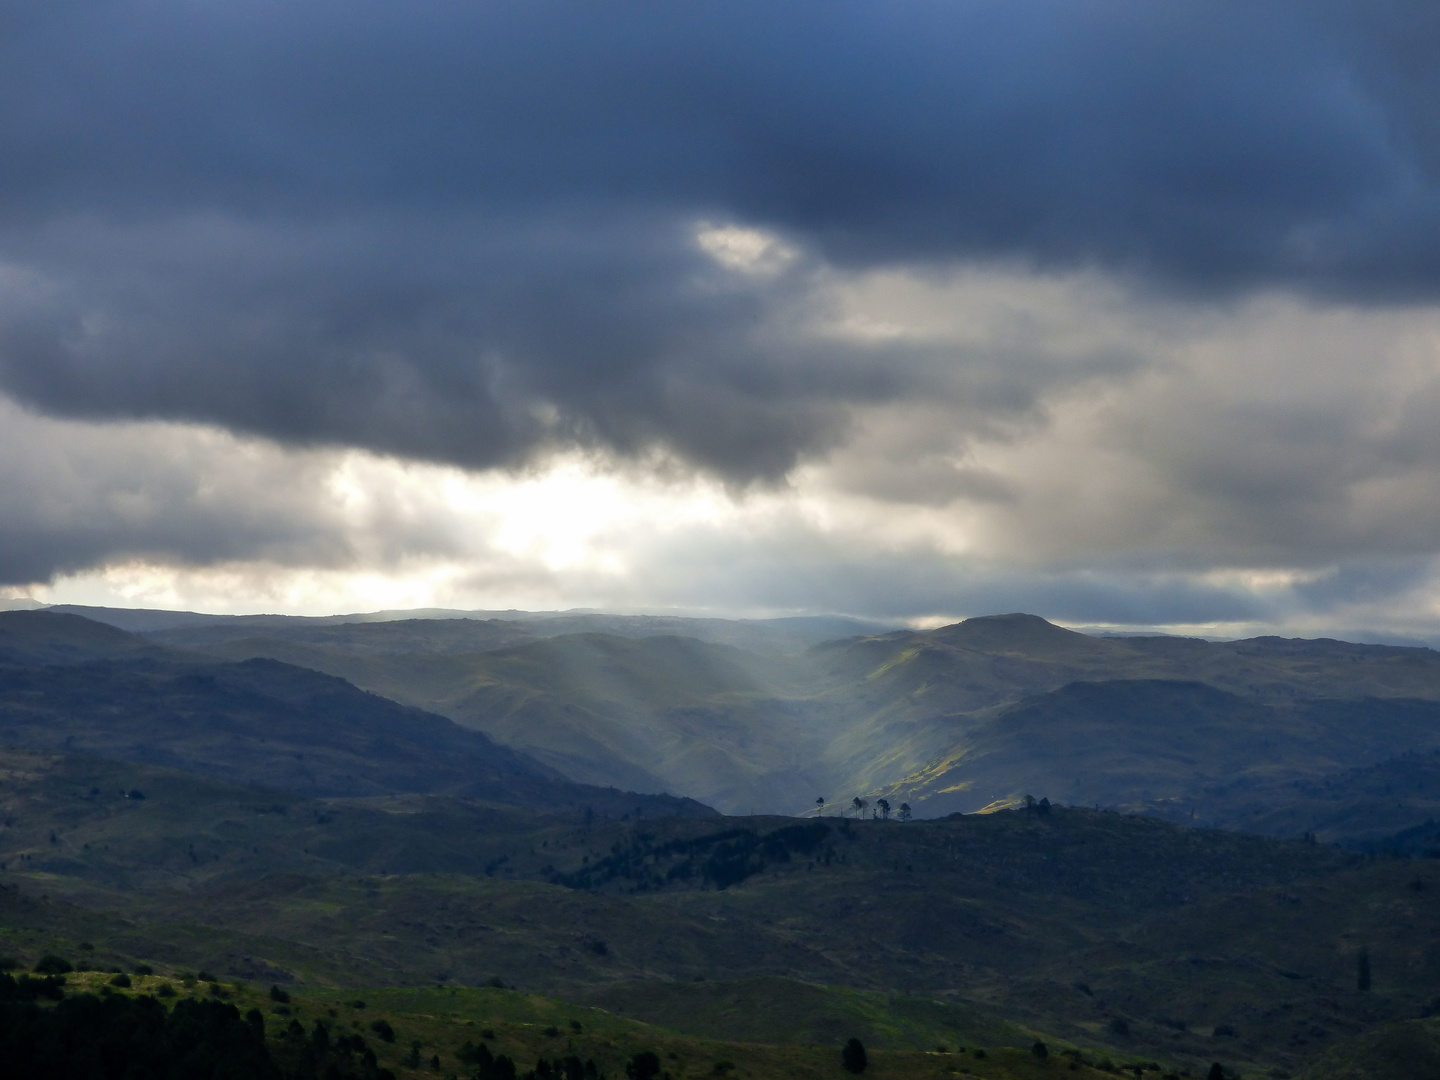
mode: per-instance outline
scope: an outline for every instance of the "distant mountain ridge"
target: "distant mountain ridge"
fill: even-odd
[[[1025,796],[1154,813],[1180,820],[1372,844],[1423,826],[1440,802],[1436,777],[1401,763],[1404,755],[1440,750],[1440,654],[1425,648],[1266,637],[1225,643],[1175,637],[1093,637],[1027,614],[984,616],[928,631],[895,630],[815,641],[798,654],[777,647],[773,624],[586,614],[516,620],[418,619],[354,622],[267,617],[168,627],[142,636],[153,648],[190,650],[231,662],[263,657],[339,676],[384,697],[443,716],[527,755],[574,782],[654,792],[680,792],[728,812],[814,813],[817,796],[844,809],[855,796],[931,816],[1014,804]],[[1383,807],[1376,794],[1391,771],[1408,778],[1399,805]],[[1367,779],[1341,780],[1363,766]]]
[[[0,664],[57,665],[81,663],[96,660],[159,654],[163,651],[147,641],[117,628],[72,614],[47,610],[0,610]]]
[[[578,611],[539,612],[430,609],[373,612],[331,616],[221,615],[176,611],[57,605],[44,610],[79,616],[129,631],[153,635],[159,640],[205,641],[211,645],[277,630],[291,638],[321,641],[333,638],[336,627],[371,626],[383,635],[387,623],[424,623],[445,628],[436,640],[455,644],[472,640],[484,648],[499,635],[511,643],[575,633],[593,632],[633,638],[672,634],[720,644],[797,653],[820,641],[888,630],[886,624],[843,616],[798,616],[763,619],[728,619],[678,616],[626,615]]]
[[[549,810],[587,808],[600,815],[706,816],[714,812],[693,800],[580,785],[528,757],[445,718],[362,691],[340,678],[266,659],[227,663],[175,654],[128,633],[63,612],[0,612],[0,745],[86,753],[103,758],[141,762],[242,783],[265,785],[308,796],[366,796],[417,793],[460,795],[493,803]]]
[[[927,631],[898,630],[819,642],[797,658],[661,637],[622,640],[598,633],[516,643],[497,638],[489,650],[433,649],[424,642],[455,631],[431,622],[336,628],[325,641],[293,634],[229,641],[213,651],[231,658],[260,653],[342,674],[382,694],[431,708],[532,754],[575,779],[686,792],[723,809],[803,812],[819,795],[845,806],[853,796],[910,803],[916,813],[931,815],[1011,804],[1026,794],[1136,809],[1197,822],[1276,828],[1371,840],[1376,832],[1345,807],[1370,795],[1336,795],[1303,822],[1279,812],[1296,782],[1316,782],[1333,772],[1435,745],[1440,697],[1440,656],[1428,649],[1272,638],[1223,643],[1174,637],[1098,638],[1061,628],[1031,614],[983,616]],[[1083,754],[1046,754],[1015,734],[1017,721],[1045,727],[1044,717],[1073,733]],[[1103,708],[1156,717],[1156,726],[1096,727],[1093,714],[1082,723],[1073,705],[1087,693],[1115,698]],[[1415,793],[1406,815],[1385,814],[1386,825],[1424,822],[1430,797]],[[1366,727],[1368,700],[1381,701],[1386,725]],[[1187,711],[1198,729],[1166,728]],[[1073,683],[1112,688],[1102,691],[1064,690]]]

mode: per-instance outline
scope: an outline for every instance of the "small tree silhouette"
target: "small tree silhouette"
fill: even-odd
[[[825,801],[824,797],[822,796],[816,798],[816,805],[820,816],[823,816]]]
[[[650,1051],[643,1051],[633,1056],[626,1064],[626,1074],[629,1080],[652,1080],[660,1074],[661,1064],[657,1055]]]
[[[868,805],[867,801],[857,796],[851,801],[856,813],[857,818],[863,818],[863,812]]]
[[[54,954],[47,953],[37,962],[32,970],[36,973],[47,975],[61,975],[74,971],[73,966],[66,960]]]
[[[868,1064],[868,1056],[862,1043],[856,1038],[850,1038],[843,1048],[841,1054],[842,1066],[848,1071],[857,1075],[864,1072]]]
[[[899,808],[899,817],[902,822],[911,820],[912,816],[912,809],[908,803],[902,803]]]
[[[877,800],[876,804],[880,811],[883,818],[887,821],[891,810],[888,800],[882,798]]]

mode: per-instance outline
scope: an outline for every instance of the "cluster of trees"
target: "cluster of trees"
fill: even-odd
[[[0,983],[0,1057],[9,1075],[34,1079],[84,1077],[99,1080],[129,1080],[134,1077],[162,1077],[168,1080],[224,1080],[242,1076],[250,1080],[286,1080],[266,1049],[262,1016],[254,1009],[243,1019],[234,1005],[214,1000],[183,1000],[169,1011],[153,997],[74,995],[42,1009],[31,997],[25,981],[4,976]]]
[[[353,1033],[334,1036],[318,1020],[309,1034],[297,1020],[292,1019],[278,1041],[276,1053],[285,1080],[395,1080],[392,1070],[379,1067],[374,1053],[359,1034]]]
[[[795,856],[813,856],[827,862],[834,854],[829,845],[830,826],[820,822],[810,822],[761,833],[749,828],[734,828],[690,839],[678,839],[656,845],[653,834],[637,831],[629,847],[616,843],[607,856],[570,873],[552,872],[549,882],[577,889],[594,889],[616,881],[630,882],[637,891],[653,890],[697,880],[723,890],[763,871],[770,864],[790,862]]]
[[[870,814],[872,820],[877,819],[888,820],[892,810],[890,802],[884,798],[876,799],[875,805]],[[864,818],[866,809],[870,809],[870,803],[865,799],[857,796],[852,799],[851,805],[857,818]],[[912,809],[908,803],[901,803],[897,813],[900,820],[905,821],[911,820],[913,813]],[[823,817],[826,801],[823,796],[816,799],[816,804],[819,814]],[[842,807],[841,816],[845,813]]]
[[[392,1071],[379,1067],[375,1055],[359,1034],[334,1035],[318,1021],[309,1033],[293,1019],[271,1047],[267,1045],[264,1016],[254,1008],[242,1016],[234,1004],[216,999],[181,999],[170,1010],[154,996],[66,994],[64,974],[13,976],[0,972],[0,1061],[4,1074],[39,1079],[84,1077],[88,1080],[133,1080],[138,1077],[184,1080],[395,1080]],[[596,1075],[570,1070],[543,1074],[538,1080],[601,1080]]]
[[[468,1042],[456,1055],[462,1063],[470,1067],[470,1080],[606,1080],[593,1059],[582,1060],[573,1055],[553,1059],[539,1058],[532,1069],[522,1074],[518,1073],[514,1060],[505,1054],[496,1055],[482,1042],[478,1047]],[[652,1052],[635,1055],[627,1067],[627,1074],[634,1080],[652,1080],[659,1072],[659,1060]],[[647,1071],[651,1060],[655,1066],[653,1072]]]
[[[23,974],[16,978],[6,973],[0,973],[0,1002],[32,1002],[42,999],[58,1001],[63,1000],[66,981],[63,975],[46,975],[38,978]]]

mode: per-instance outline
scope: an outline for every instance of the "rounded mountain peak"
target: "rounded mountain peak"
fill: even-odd
[[[1025,613],[1011,613],[975,617],[931,631],[928,637],[954,647],[989,653],[1012,653],[1030,656],[1047,656],[1088,654],[1104,647],[1102,642],[1083,634],[1060,627],[1038,616]]]

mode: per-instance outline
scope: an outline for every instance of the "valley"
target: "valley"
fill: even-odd
[[[1275,639],[1227,642],[1158,637],[1093,638],[1023,615],[983,617],[925,632],[903,631],[812,641],[790,623],[788,648],[779,648],[774,626],[695,620],[697,637],[676,635],[686,621],[597,616],[519,620],[401,620],[314,625],[308,620],[222,620],[156,630],[134,638],[135,647],[179,650],[236,662],[265,658],[338,676],[376,694],[444,716],[525,754],[574,782],[648,792],[682,793],[726,813],[814,813],[815,800],[906,803],[924,817],[1018,804],[1024,797],[1156,814],[1185,822],[1374,846],[1436,817],[1440,792],[1430,772],[1403,758],[1440,752],[1440,654],[1418,648]],[[821,620],[804,628],[815,638],[837,627]],[[1376,793],[1400,792],[1379,812]]]
[[[1026,616],[772,648],[678,636],[568,632],[515,641],[513,628],[425,620],[267,628],[265,639],[183,627],[137,635],[65,612],[0,613],[0,960],[24,970],[51,953],[100,972],[147,969],[193,998],[217,979],[236,1000],[257,1000],[281,1054],[289,1017],[255,995],[272,984],[293,998],[295,1012],[333,1032],[381,1014],[427,1049],[378,1047],[379,1062],[398,1076],[468,1074],[476,1024],[525,1069],[551,1051],[593,1057],[613,1077],[647,1047],[663,1053],[672,1076],[841,1076],[837,1046],[857,1037],[873,1052],[872,1076],[1042,1076],[1052,1069],[1202,1077],[1216,1060],[1237,1076],[1356,1077],[1401,1046],[1425,1046],[1440,1005],[1440,879],[1435,808],[1440,802],[1435,655],[1419,650],[1323,643],[1092,639]],[[737,800],[852,778],[854,795],[785,814],[721,814],[678,784],[644,794],[666,775],[695,776]],[[575,1015],[581,1033],[540,1018]]]

